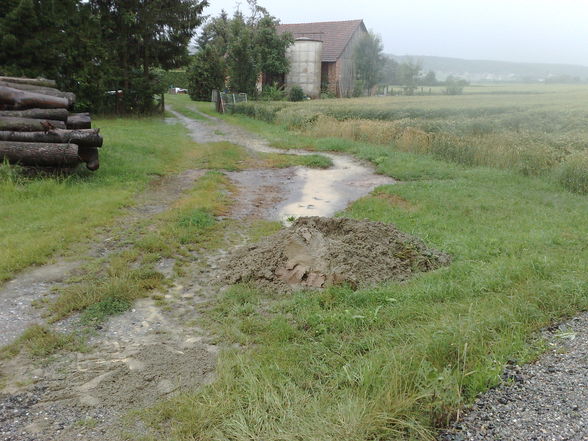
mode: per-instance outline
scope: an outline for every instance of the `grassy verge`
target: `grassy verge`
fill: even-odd
[[[81,169],[67,177],[25,178],[5,166],[0,166],[0,283],[8,279],[20,270],[29,266],[46,262],[53,254],[65,252],[72,244],[94,236],[96,229],[109,223],[121,213],[121,209],[133,203],[133,196],[155,177],[178,171],[189,166],[190,154],[194,147],[181,126],[165,124],[160,118],[143,119],[97,119],[95,123],[105,138],[105,144],[101,151],[101,169],[93,174]]]
[[[344,150],[375,162],[382,173],[403,179],[405,183],[386,187],[352,205],[343,215],[395,223],[399,228],[424,239],[430,245],[450,253],[455,259],[450,267],[420,275],[405,283],[392,283],[355,292],[345,288],[332,288],[323,292],[299,292],[290,296],[262,293],[249,286],[236,286],[224,293],[217,306],[205,312],[208,321],[221,340],[247,346],[247,350],[226,350],[221,357],[216,382],[202,390],[187,392],[144,413],[142,417],[157,434],[152,439],[189,440],[352,440],[429,439],[477,394],[498,383],[504,365],[509,359],[532,360],[541,350],[541,342],[534,340],[534,333],[542,327],[588,308],[588,276],[584,270],[588,255],[584,240],[588,214],[587,198],[564,191],[547,179],[525,177],[512,171],[457,165],[383,146],[338,139],[302,139],[274,126],[233,116],[228,118],[264,133],[287,146],[306,144],[317,150]]]
[[[59,320],[75,312],[83,311],[82,321],[88,324],[99,323],[111,315],[126,311],[136,299],[143,297],[165,283],[163,275],[155,270],[155,264],[163,258],[170,257],[181,258],[188,255],[189,251],[204,246],[215,237],[214,233],[220,228],[215,219],[216,215],[224,214],[228,203],[228,181],[223,175],[215,172],[210,172],[197,182],[194,188],[178,201],[171,210],[154,219],[150,219],[148,224],[139,227],[135,233],[131,247],[113,255],[105,262],[96,262],[87,268],[83,275],[61,290],[59,296],[49,305],[52,320]]]

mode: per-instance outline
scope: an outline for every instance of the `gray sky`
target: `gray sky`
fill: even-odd
[[[259,4],[265,7],[283,23],[345,20],[363,18],[367,27],[380,35],[384,44],[385,52],[400,55],[432,55],[472,59],[577,64],[588,65],[588,0],[363,0],[271,0],[259,0]],[[204,13],[215,15],[224,9],[232,15],[238,3],[234,0],[209,0],[210,5]],[[247,11],[247,2],[242,0],[241,9]]]

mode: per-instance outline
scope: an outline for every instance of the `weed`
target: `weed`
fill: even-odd
[[[32,325],[24,331],[22,335],[10,345],[1,348],[0,353],[1,358],[11,357],[17,355],[23,350],[33,356],[40,357],[44,357],[60,350],[67,349],[76,349],[78,341],[71,335],[56,333],[41,325]]]

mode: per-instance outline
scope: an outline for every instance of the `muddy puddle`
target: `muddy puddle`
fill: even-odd
[[[322,156],[330,157],[334,165],[328,169],[312,169],[304,167],[293,167],[289,169],[263,171],[262,177],[259,170],[236,172],[228,174],[238,187],[253,188],[256,180],[259,186],[271,201],[267,203],[259,198],[253,198],[249,195],[241,195],[251,205],[252,209],[240,208],[245,212],[255,212],[255,204],[258,204],[258,216],[270,220],[278,220],[285,221],[289,218],[296,218],[304,216],[314,216],[331,217],[350,203],[368,194],[378,186],[396,183],[392,178],[376,174],[373,168],[369,164],[363,163],[347,155],[319,152]],[[309,155],[317,153],[300,150],[284,150],[271,147],[267,141],[240,128],[229,124],[219,119],[205,115],[206,120],[192,120],[172,110],[173,115],[190,130],[192,138],[198,143],[213,142],[230,142],[244,147],[253,152],[301,155]]]

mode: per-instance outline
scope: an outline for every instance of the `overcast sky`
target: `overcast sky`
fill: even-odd
[[[397,55],[430,55],[474,59],[575,64],[588,65],[588,0],[359,0],[259,0],[259,4],[265,7],[283,23],[364,19],[366,26],[381,36],[384,44],[385,52]],[[210,5],[204,13],[216,15],[223,9],[232,14],[238,3],[234,0],[209,0]],[[242,0],[241,9],[247,11],[247,2]]]

